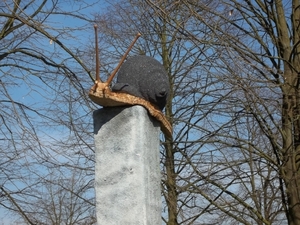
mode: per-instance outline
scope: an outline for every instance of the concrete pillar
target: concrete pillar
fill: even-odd
[[[96,165],[95,171],[96,211],[98,225],[158,225],[162,224],[161,217],[160,167],[159,150],[159,124],[153,117],[149,116],[147,110],[141,106],[132,106],[130,107],[120,107],[104,108],[94,112],[95,156]]]

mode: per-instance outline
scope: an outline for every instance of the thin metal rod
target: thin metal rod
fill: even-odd
[[[96,61],[96,81],[101,82],[102,82],[100,78],[100,61],[99,56],[98,41],[97,27],[96,23],[94,26],[95,34],[95,45]]]
[[[135,38],[132,43],[131,43],[129,47],[121,59],[118,65],[109,77],[106,83],[109,85],[116,74],[120,68],[122,64],[125,60],[128,54],[137,40],[141,35],[142,34],[138,33],[137,34]]]

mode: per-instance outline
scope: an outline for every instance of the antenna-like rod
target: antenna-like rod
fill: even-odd
[[[98,41],[97,27],[96,23],[94,26],[95,34],[95,45],[96,61],[96,81],[98,82],[102,82],[100,78],[100,63],[99,56]]]
[[[112,73],[108,79],[106,83],[109,85],[114,77],[118,71],[122,64],[125,60],[128,54],[137,40],[141,35],[142,34],[138,33],[137,34],[135,38],[132,43],[131,43],[129,47],[121,59],[118,65]]]

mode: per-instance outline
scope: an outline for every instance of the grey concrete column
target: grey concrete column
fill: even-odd
[[[120,107],[104,108],[94,112],[95,156],[96,163],[95,170],[96,210],[97,218],[98,225],[158,225],[162,224],[161,217],[161,205],[159,151],[159,124],[155,119],[148,115],[148,111],[141,106],[133,106],[131,107]]]

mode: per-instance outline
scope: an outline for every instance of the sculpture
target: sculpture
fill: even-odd
[[[89,92],[89,96],[93,102],[100,105],[104,107],[122,106],[129,105],[141,105],[145,107],[151,115],[159,121],[161,125],[161,129],[167,137],[172,137],[172,128],[169,122],[165,116],[161,111],[165,104],[167,94],[169,90],[168,84],[166,86],[167,80],[164,79],[166,78],[162,78],[163,82],[162,88],[155,89],[151,94],[151,90],[143,90],[143,88],[147,89],[146,84],[148,83],[136,81],[134,79],[143,79],[144,77],[139,77],[134,74],[134,78],[127,79],[126,71],[128,70],[124,66],[125,74],[120,76],[119,80],[113,88],[113,90],[110,89],[110,85],[112,80],[126,58],[129,52],[138,38],[142,35],[138,33],[137,35],[120,61],[118,65],[106,82],[102,82],[100,78],[99,65],[99,59],[97,35],[97,27],[95,24],[95,33],[96,55],[96,78],[95,83],[92,87]],[[150,66],[155,65],[154,67],[159,69],[155,72],[158,76],[163,70],[160,65],[155,59],[155,63],[152,59],[141,57],[142,62],[151,61]],[[131,65],[130,60],[128,65]],[[153,85],[157,85],[156,83]],[[157,103],[158,105],[154,104]]]

